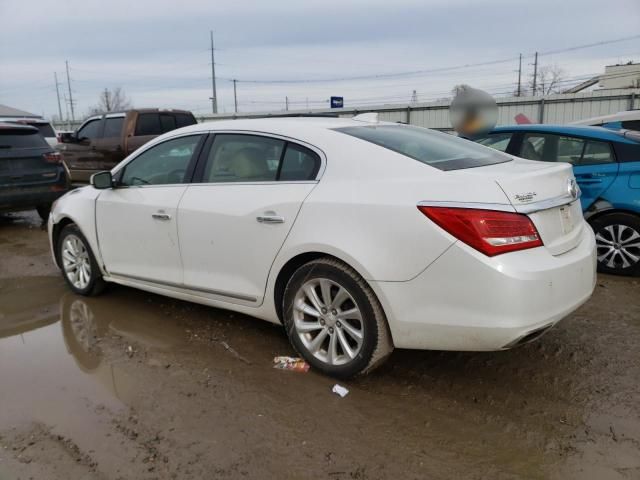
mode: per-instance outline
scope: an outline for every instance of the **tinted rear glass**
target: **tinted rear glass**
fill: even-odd
[[[135,136],[158,135],[162,134],[160,122],[160,117],[158,113],[143,113],[138,116],[135,132]]]
[[[17,149],[36,148],[49,147],[43,136],[39,132],[33,131],[29,131],[25,133],[22,133],[16,130],[8,130],[4,131],[0,128],[0,149],[10,149],[14,148]]]
[[[165,114],[161,114],[160,117],[162,132],[165,133],[173,130],[176,129],[176,120],[174,116],[173,115]]]
[[[175,115],[177,128],[179,128],[197,123],[195,119],[192,114],[187,114],[177,113]]]
[[[405,125],[372,125],[370,126],[342,127],[335,130],[375,144],[414,159],[441,170],[453,170],[478,167],[511,161],[509,156],[467,140],[452,135],[417,127]]]

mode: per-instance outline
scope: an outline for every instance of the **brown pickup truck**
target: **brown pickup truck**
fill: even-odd
[[[73,183],[86,183],[95,172],[111,169],[128,155],[147,142],[159,135],[172,130],[197,123],[195,118],[191,112],[180,110],[138,109],[124,112],[113,112],[88,118],[75,132],[61,135],[58,147]]]

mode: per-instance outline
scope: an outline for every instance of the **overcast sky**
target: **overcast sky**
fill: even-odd
[[[65,60],[69,61],[72,93],[76,104],[76,117],[83,117],[105,87],[122,87],[136,107],[168,107],[192,109],[197,114],[210,113],[211,79],[209,31],[213,29],[216,46],[216,71],[220,112],[233,110],[233,88],[229,79],[238,78],[239,111],[282,110],[287,95],[293,108],[323,107],[330,95],[344,95],[346,105],[408,102],[416,89],[420,102],[447,96],[454,85],[464,82],[500,95],[515,89],[518,53],[524,53],[523,76],[530,76],[533,51],[546,52],[640,34],[640,0],[539,0],[535,1],[497,0],[271,0],[267,1],[219,0],[0,0],[0,103],[49,116],[58,113],[53,72],[57,72],[62,94],[67,95]],[[640,60],[640,38],[540,57],[540,65],[556,64],[563,68],[569,81],[603,72],[605,64]],[[376,79],[282,83],[251,83],[247,80],[319,80],[415,71],[424,73]],[[428,71],[505,59],[509,62],[440,71]]]

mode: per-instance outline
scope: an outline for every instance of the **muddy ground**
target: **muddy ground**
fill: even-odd
[[[537,342],[505,353],[460,353],[395,351],[386,365],[369,376],[343,383],[351,392],[344,399],[330,392],[335,382],[314,372],[298,373],[272,369],[273,356],[293,354],[281,329],[255,319],[116,286],[95,299],[71,295],[49,257],[46,234],[34,214],[0,216],[0,479],[181,479],[272,478],[283,479],[474,478],[640,479],[640,281],[601,275],[593,299]]]

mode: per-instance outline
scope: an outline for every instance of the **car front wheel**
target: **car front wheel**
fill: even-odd
[[[341,378],[346,378],[362,373],[367,373],[383,362],[392,351],[393,347],[384,313],[372,290],[357,272],[340,261],[330,258],[322,258],[303,265],[293,274],[285,290],[283,307],[285,328],[293,346],[309,364],[326,374]]]
[[[591,222],[595,234],[597,250],[598,270],[603,273],[623,275],[640,275],[640,217],[626,213],[610,213],[597,218]]]
[[[59,237],[57,250],[59,263],[65,281],[74,293],[87,296],[99,294],[104,288],[105,284],[94,256],[86,239],[75,224],[71,224],[64,227]]]

